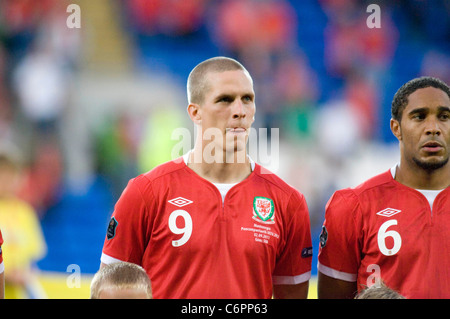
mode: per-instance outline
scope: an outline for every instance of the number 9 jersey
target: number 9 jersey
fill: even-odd
[[[443,190],[435,197],[431,210],[429,201],[423,194],[396,181],[393,177],[394,171],[388,171],[370,179],[354,189],[346,189],[335,192],[327,204],[324,222],[320,239],[318,271],[330,277],[350,282],[357,282],[358,291],[377,283],[381,279],[388,287],[397,291],[407,298],[450,298],[450,186]]]
[[[304,196],[256,163],[251,174],[244,180],[230,188],[224,199],[216,186],[198,175],[180,158],[162,165],[131,180],[118,201],[107,230],[101,261],[106,264],[116,261],[126,261],[138,264],[144,268],[151,279],[154,298],[271,298],[273,284],[298,284],[310,280],[312,253],[309,214]]]

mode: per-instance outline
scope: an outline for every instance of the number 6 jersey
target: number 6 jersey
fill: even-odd
[[[429,202],[423,194],[394,180],[395,168],[367,181],[354,189],[346,189],[335,192],[327,204],[325,218],[320,239],[318,271],[330,277],[350,282],[356,281],[359,290],[372,285],[380,279],[389,287],[399,292],[407,298],[450,298],[450,186],[438,193],[431,207]]]
[[[162,165],[131,180],[118,201],[108,227],[101,259],[104,264],[120,260],[139,264],[145,269],[151,279],[154,298],[272,298],[272,284],[298,284],[310,279],[312,253],[309,216],[304,196],[256,163],[252,172],[247,178],[230,189],[224,199],[215,185],[197,175],[180,158]]]

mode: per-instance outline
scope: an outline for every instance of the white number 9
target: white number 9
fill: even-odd
[[[189,240],[192,233],[192,219],[188,212],[184,210],[175,210],[170,214],[168,222],[169,228],[174,234],[184,234],[180,239],[172,241],[172,247],[178,247],[183,245]],[[178,217],[182,217],[184,221],[185,226],[182,228],[177,227],[176,222]]]

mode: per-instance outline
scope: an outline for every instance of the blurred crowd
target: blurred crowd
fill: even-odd
[[[39,1],[17,1],[1,0],[0,6],[0,150],[11,153],[24,165],[25,175],[23,185],[19,195],[32,204],[40,216],[56,200],[59,186],[63,175],[63,157],[59,140],[61,119],[69,101],[71,81],[76,71],[78,48],[81,44],[80,39],[61,27],[65,22],[67,15],[64,1],[47,0]]]
[[[311,211],[312,227],[321,226],[325,202],[336,188],[349,186],[349,174],[362,166],[355,166],[355,158],[366,151],[374,155],[383,147],[394,141],[389,131],[390,101],[397,88],[405,82],[418,75],[433,75],[450,84],[450,2],[445,0],[426,1],[294,0],[101,0],[115,8],[113,18],[128,39],[133,65],[131,73],[139,76],[147,72],[153,76],[157,88],[158,77],[169,83],[161,94],[185,96],[184,86],[189,70],[202,60],[214,55],[230,56],[240,61],[248,68],[254,79],[257,105],[256,128],[280,128],[280,155],[282,162],[278,173],[305,194]],[[171,150],[175,142],[170,137],[174,128],[189,124],[183,118],[187,103],[170,107],[157,105],[147,112],[139,112],[122,101],[104,102],[114,104],[107,114],[91,110],[88,117],[97,115],[94,127],[79,126],[67,134],[67,127],[72,115],[87,107],[78,104],[76,82],[90,70],[81,57],[91,35],[90,24],[85,13],[89,8],[88,1],[50,0],[0,0],[0,153],[11,155],[21,165],[23,177],[15,195],[30,205],[40,220],[64,196],[67,189],[67,173],[77,162],[73,149],[81,139],[90,140],[83,156],[90,158],[89,174],[102,176],[108,181],[113,198],[117,199],[128,179],[172,157]],[[67,29],[67,5],[80,2],[82,18],[81,30]],[[375,1],[381,8],[381,28],[368,29],[366,7]],[[8,234],[0,220],[0,225],[6,243]],[[382,148],[385,155],[396,153]],[[386,163],[381,160],[372,158],[373,162]],[[147,91],[145,86],[135,90]]]
[[[76,49],[81,43],[79,38],[75,38],[66,32],[66,28],[60,28],[61,22],[66,20],[66,7],[63,1],[43,0],[38,4],[34,1],[1,1],[0,2],[0,174],[2,182],[0,193],[0,227],[4,235],[5,241],[4,246],[6,271],[6,298],[45,298],[46,294],[40,285],[35,274],[36,262],[45,256],[47,248],[39,220],[61,195],[60,189],[64,174],[64,162],[60,144],[61,116],[68,105],[71,78],[74,74],[77,62]]]

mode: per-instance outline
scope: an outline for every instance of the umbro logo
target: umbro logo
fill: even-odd
[[[401,210],[391,208],[387,208],[385,209],[380,211],[375,214],[386,217],[390,217],[395,215],[401,212]]]
[[[181,207],[188,205],[192,203],[193,203],[193,201],[186,199],[182,197],[179,197],[172,199],[168,201],[170,203],[176,206]]]

